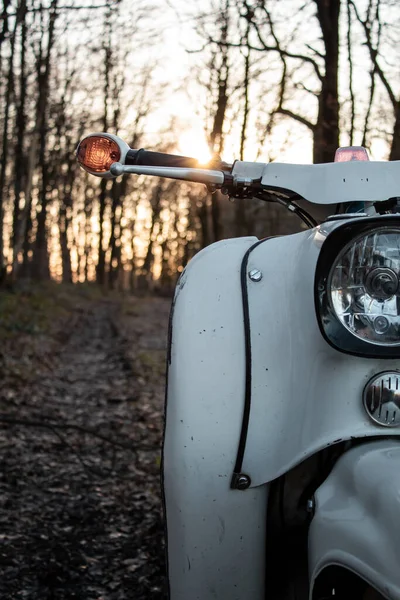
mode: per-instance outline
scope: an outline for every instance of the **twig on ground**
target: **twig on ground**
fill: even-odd
[[[111,445],[136,453],[139,451],[147,451],[152,452],[156,449],[152,446],[143,446],[135,449],[131,445],[116,441],[93,430],[79,425],[68,423],[56,423],[52,422],[50,423],[43,421],[36,421],[0,415],[0,423],[11,424],[9,425],[32,427],[44,428],[52,430],[56,428],[65,430],[70,429],[82,433],[91,435]]]

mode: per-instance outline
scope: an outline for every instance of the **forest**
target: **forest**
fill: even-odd
[[[363,145],[375,160],[400,160],[400,125],[399,48],[400,8],[396,0],[216,0],[186,3],[176,0],[70,0],[2,0],[0,23],[0,270],[2,283],[11,285],[19,280],[78,282],[94,281],[108,288],[131,290],[169,290],[187,261],[201,248],[223,238],[251,234],[259,236],[298,230],[299,224],[280,207],[242,200],[232,204],[218,194],[211,194],[201,186],[140,177],[100,181],[84,173],[77,164],[74,153],[80,137],[95,130],[120,134],[132,147],[184,153],[203,148],[203,156],[263,161],[330,162],[338,145]],[[184,105],[186,120],[180,117]]]
[[[106,131],[122,137],[131,147],[192,156],[203,166],[217,159],[302,163],[332,162],[338,146],[361,145],[368,149],[371,160],[400,160],[400,5],[398,0],[46,0],[0,0],[0,600],[165,600],[168,596],[166,571],[164,519],[160,481],[161,450],[164,422],[167,335],[172,293],[178,276],[196,253],[217,240],[253,234],[259,238],[298,231],[305,225],[280,205],[253,199],[229,199],[205,186],[140,175],[109,180],[93,177],[79,167],[75,154],[78,142],[89,133]]]

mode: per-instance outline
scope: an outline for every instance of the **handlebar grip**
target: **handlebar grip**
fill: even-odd
[[[125,158],[125,164],[130,165],[158,166],[163,167],[173,167],[194,168],[198,168],[199,164],[198,160],[193,158],[182,156],[145,150],[145,149],[134,150],[130,149]]]
[[[206,167],[200,165],[198,160],[194,158],[158,152],[150,151],[143,149],[135,150],[130,148],[125,158],[125,164],[134,166],[136,165],[161,167],[188,168],[206,168],[220,170],[230,172],[232,168],[231,164],[221,161],[218,157],[210,161]]]

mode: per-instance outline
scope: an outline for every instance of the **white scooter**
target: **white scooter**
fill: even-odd
[[[238,161],[211,169],[198,169],[194,159],[132,149],[114,134],[92,134],[80,142],[77,151],[78,162],[90,173],[102,177],[116,177],[130,172],[200,182],[233,198],[259,198],[280,203],[300,217],[310,228],[290,236],[261,239],[247,237],[216,242],[198,253],[183,271],[176,287],[170,322],[166,416],[162,471],[165,506],[170,600],[235,600],[352,598],[400,598],[400,162],[370,162],[363,147],[340,148],[332,164],[307,165],[265,164]]]

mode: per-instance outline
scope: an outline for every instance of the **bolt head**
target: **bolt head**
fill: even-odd
[[[110,173],[114,176],[119,176],[123,174],[124,172],[124,168],[122,164],[118,162],[114,163],[110,166]]]
[[[239,476],[237,480],[237,489],[240,490],[245,490],[249,487],[251,482],[250,477],[244,474],[243,474]]]
[[[253,269],[249,271],[248,275],[251,281],[255,282],[259,282],[262,278],[262,272],[258,269]]]

